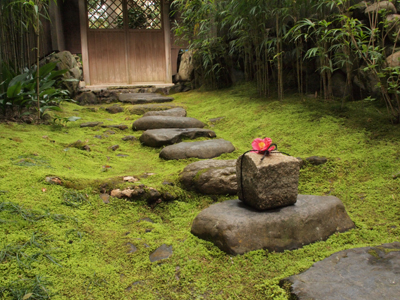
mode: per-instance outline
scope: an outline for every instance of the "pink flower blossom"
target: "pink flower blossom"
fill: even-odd
[[[272,139],[267,137],[263,139],[258,138],[254,139],[252,143],[253,150],[255,150],[260,154],[264,154],[266,150],[271,151],[275,149],[275,146],[273,146],[270,148],[269,148],[272,143]]]

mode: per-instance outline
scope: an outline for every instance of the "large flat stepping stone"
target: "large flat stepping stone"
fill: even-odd
[[[169,145],[181,142],[183,138],[194,139],[200,137],[208,137],[212,138],[216,137],[215,132],[211,130],[200,128],[174,128],[170,129],[151,129],[144,132],[140,138],[141,143],[147,146],[154,147],[160,147],[165,145]]]
[[[158,111],[152,111],[146,112],[143,116],[143,117],[152,116],[167,116],[182,117],[186,117],[187,115],[187,113],[185,109],[180,107],[176,107],[171,109]]]
[[[174,104],[170,103],[164,103],[160,104],[151,104],[135,105],[127,109],[132,114],[138,115],[142,115],[150,111],[161,111],[179,107]]]
[[[135,104],[140,104],[157,103],[170,102],[174,100],[174,99],[175,98],[162,96],[161,94],[151,93],[122,93],[117,95],[120,102]]]
[[[345,299],[358,300],[374,300],[378,299],[393,300],[398,300],[400,297],[400,242],[373,247],[367,247],[351,249],[338,252],[323,260],[314,264],[311,268],[301,274],[292,276],[281,281],[280,285],[291,284],[291,293],[296,296],[296,299],[303,300],[309,299],[320,300],[341,300]]]
[[[242,254],[253,250],[266,249],[279,252],[301,248],[303,246],[317,241],[324,240],[334,233],[347,231],[355,226],[347,214],[343,204],[338,198],[331,196],[298,195],[297,202],[293,205],[277,209],[265,211],[258,211],[246,205],[239,200],[230,200],[210,206],[199,213],[193,222],[191,232],[200,238],[211,241],[220,249],[230,254]]]
[[[235,149],[231,142],[221,139],[217,139],[215,140],[210,140],[195,142],[183,142],[173,145],[167,146],[160,152],[159,157],[167,160],[193,158],[208,159],[220,156],[221,154],[233,152]]]
[[[206,125],[204,123],[194,118],[182,117],[160,116],[149,116],[140,118],[134,122],[132,126],[133,130],[146,130],[151,129],[172,128],[202,128]]]
[[[180,175],[180,181],[187,190],[194,190],[202,194],[217,195],[215,194],[224,195],[228,194],[235,195],[237,192],[236,163],[236,160],[206,160],[195,162],[186,166]]]

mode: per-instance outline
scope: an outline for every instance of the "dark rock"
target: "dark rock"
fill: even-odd
[[[115,133],[115,131],[109,130],[105,131],[105,133],[107,133],[111,135],[114,135]]]
[[[174,183],[166,181],[163,181],[162,184],[165,185],[174,186]]]
[[[91,149],[89,145],[84,145],[82,150],[85,150],[89,152],[91,151]]]
[[[120,113],[124,111],[124,108],[118,105],[114,105],[109,107],[108,108],[107,106],[106,111],[112,114]]]
[[[84,92],[77,96],[75,100],[76,100],[79,105],[89,105],[98,104],[99,102],[97,96],[92,92]]]
[[[226,117],[217,117],[219,118],[215,118],[209,119],[209,122],[214,123],[216,123],[224,119]]]
[[[160,192],[153,188],[149,188],[147,191],[145,196],[147,201],[149,202],[153,202],[156,201],[162,197],[160,196],[162,196]]]
[[[161,246],[152,253],[150,254],[149,258],[151,262],[159,261],[160,260],[169,258],[173,253],[172,246],[168,246],[165,244],[164,244]]]
[[[392,177],[393,179],[397,179],[400,178],[400,172],[393,174]]]
[[[72,147],[77,149],[82,150],[90,151],[90,147],[83,142],[79,140],[77,140],[77,141],[68,145],[68,147]]]
[[[127,252],[128,254],[135,253],[137,251],[137,247],[131,243],[129,241],[126,245],[130,248],[129,249]]]
[[[338,252],[323,260],[316,263],[309,269],[301,274],[292,276],[285,279],[280,282],[281,286],[291,284],[291,294],[300,300],[312,299],[337,300],[349,299],[354,300],[374,300],[378,299],[393,300],[399,299],[400,291],[400,248],[399,241],[394,243],[373,247],[367,247],[350,249]]]
[[[180,107],[170,109],[161,111],[152,111],[146,112],[143,116],[143,117],[152,116],[167,116],[182,117],[186,117],[187,115],[187,114],[186,110]]]
[[[346,76],[339,71],[338,71],[334,73],[331,78],[332,84],[332,88],[333,96],[336,97],[340,98],[347,97],[350,95],[350,92],[346,85]]]
[[[173,145],[168,146],[163,149],[159,154],[160,158],[169,160],[174,159],[180,159],[193,158],[208,159],[220,156],[221,154],[233,152],[235,149],[233,145],[228,141],[221,139],[217,139],[215,140],[210,140],[195,142],[184,142]]]
[[[318,165],[325,164],[327,162],[327,158],[323,157],[316,156],[312,156],[307,158],[306,157],[306,161],[311,164],[314,165]]]
[[[115,156],[120,157],[129,157],[129,155],[123,154],[118,154]]]
[[[144,222],[156,223],[150,218],[146,217],[141,219],[137,222],[139,222],[146,221]]]
[[[238,158],[236,166],[236,170],[238,186],[238,193],[239,199],[256,209],[262,210],[290,205],[294,204],[297,199],[299,173],[300,165],[298,159],[278,153],[274,153],[267,156],[261,161],[263,155],[252,152]]]
[[[145,229],[145,233],[148,233],[152,231],[152,229]]]
[[[166,192],[162,194],[162,199],[167,202],[169,202],[177,199],[177,197],[167,192]]]
[[[142,115],[150,111],[160,111],[176,108],[177,106],[173,104],[149,104],[145,105],[135,105],[127,110],[132,114],[138,115]]]
[[[121,139],[124,141],[133,141],[138,139],[134,136],[128,135],[129,136],[125,136]]]
[[[103,125],[100,127],[105,128],[113,128],[117,129],[124,130],[128,129],[128,126],[126,125],[120,124],[122,125]]]
[[[104,202],[102,203],[108,204],[111,202],[109,201],[110,195],[104,193],[99,195],[100,199]]]
[[[100,139],[104,138],[100,135],[96,135],[93,137]]]
[[[80,124],[80,126],[81,128],[86,127],[95,127],[99,125],[103,124],[103,122],[86,122],[88,123],[84,123]]]
[[[194,118],[182,117],[156,116],[150,116],[148,117],[144,117],[140,118],[134,122],[132,126],[133,130],[146,130],[151,129],[172,128],[204,128],[205,124],[198,120]]]
[[[191,232],[200,238],[211,241],[220,249],[230,254],[242,254],[253,250],[266,249],[279,252],[301,248],[303,246],[318,241],[327,239],[332,233],[341,232],[354,228],[354,224],[348,216],[342,203],[338,198],[331,196],[320,196],[298,195],[297,202],[293,205],[277,209],[265,211],[258,211],[246,205],[239,200],[230,200],[212,205],[199,213],[193,222]]]
[[[116,151],[119,147],[119,145],[114,145],[108,148],[111,149],[109,150]]]
[[[144,145],[152,147],[161,147],[161,146],[173,144],[181,142],[183,138],[194,139],[200,137],[208,137],[212,138],[216,137],[215,132],[207,129],[199,128],[169,128],[167,129],[154,129],[146,130],[139,139]]]
[[[122,93],[118,95],[119,101],[126,103],[137,104],[159,103],[170,102],[174,100],[174,98],[170,97],[163,96],[159,94],[151,93]]]
[[[236,160],[206,160],[192,163],[185,167],[183,171],[180,175],[180,181],[187,190],[194,190],[203,194],[214,194],[225,195],[229,194],[234,195],[237,193]]]

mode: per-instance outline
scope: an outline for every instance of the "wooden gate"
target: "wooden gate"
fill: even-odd
[[[167,55],[166,38],[163,24],[164,18],[162,0],[86,0],[87,24],[87,45],[88,65],[91,85],[109,85],[142,84],[163,83],[170,82]]]

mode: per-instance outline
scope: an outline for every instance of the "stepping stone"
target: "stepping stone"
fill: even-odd
[[[396,242],[374,247],[367,247],[351,249],[338,252],[323,260],[316,263],[308,270],[298,275],[291,276],[281,281],[280,286],[291,284],[291,293],[295,298],[300,300],[313,299],[336,300],[348,299],[355,300],[374,300],[378,299],[393,300],[399,299],[400,291],[400,242]]]
[[[237,193],[236,164],[236,160],[205,160],[192,163],[185,167],[183,171],[180,175],[180,181],[187,190],[194,190],[200,193],[209,195],[214,195],[218,194],[223,195],[229,194],[234,195]]]
[[[173,145],[167,146],[160,152],[159,157],[167,160],[193,158],[208,159],[220,156],[221,154],[233,152],[235,149],[231,142],[221,139],[217,139],[215,140],[210,140],[195,142],[183,142]]]
[[[150,254],[149,258],[151,262],[159,261],[160,260],[169,258],[173,253],[172,246],[168,246],[165,244],[164,244],[161,246],[152,253]]]
[[[180,107],[170,109],[161,111],[152,111],[146,112],[143,116],[143,117],[152,116],[167,116],[182,117],[186,117],[187,115],[187,114],[186,110]]]
[[[198,120],[194,118],[182,117],[160,116],[149,116],[140,118],[134,122],[132,126],[133,130],[146,130],[151,129],[172,128],[204,128],[205,124]]]
[[[106,110],[108,112],[111,114],[113,114],[120,113],[124,111],[124,108],[118,105],[112,105],[114,106],[107,107]]]
[[[170,109],[175,108],[177,108],[177,106],[173,104],[145,104],[143,105],[136,105],[132,107],[131,107],[127,110],[132,114],[138,115],[142,115],[150,111],[161,111]]]
[[[146,130],[139,139],[144,145],[152,147],[160,147],[165,145],[169,145],[181,142],[183,138],[194,139],[200,137],[208,137],[212,138],[216,137],[215,132],[207,129],[197,128],[189,128],[177,129],[173,128],[171,129],[154,129]]]
[[[129,127],[126,125],[122,125],[122,124],[120,125],[103,125],[100,127],[105,128],[114,128],[118,129],[123,130],[127,129]]]
[[[134,136],[128,135],[129,136],[125,136],[121,139],[124,141],[133,141],[138,139]]]
[[[174,99],[175,98],[162,96],[161,94],[151,93],[122,93],[117,95],[120,102],[135,104],[140,104],[157,103],[170,102],[174,100]]]
[[[86,127],[95,127],[99,125],[103,124],[103,122],[86,122],[88,123],[84,123],[80,124],[80,126],[81,128]]]
[[[278,209],[266,211],[258,211],[246,205],[239,200],[230,200],[210,206],[199,213],[193,221],[191,232],[198,237],[212,242],[223,251],[233,255],[242,254],[250,251],[264,249],[279,252],[301,248],[305,245],[318,241],[325,240],[335,232],[343,232],[356,227],[347,214],[343,204],[338,198],[331,196],[298,195],[296,204]]]

